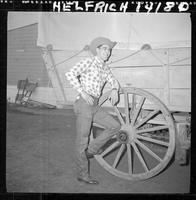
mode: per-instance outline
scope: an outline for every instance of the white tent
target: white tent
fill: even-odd
[[[132,49],[136,49],[145,43],[150,43],[154,48],[166,46],[190,46],[191,36],[191,22],[189,13],[149,14],[143,13],[82,13],[49,13],[45,12],[40,14],[39,19],[38,37],[37,46],[45,46],[49,44],[53,45],[54,49],[61,49],[80,50],[94,38],[98,36],[106,36],[118,42],[118,46],[115,48]]]

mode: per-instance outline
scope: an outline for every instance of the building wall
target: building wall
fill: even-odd
[[[11,30],[8,31],[7,40],[7,84],[10,85],[17,85],[17,81],[20,80],[26,79],[28,77],[30,80],[38,82],[38,86],[43,87],[48,87],[49,85],[49,80],[42,56],[42,52],[40,48],[36,46],[38,28],[37,24],[34,24]]]

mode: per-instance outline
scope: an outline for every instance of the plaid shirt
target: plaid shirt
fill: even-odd
[[[112,86],[110,87],[115,88],[119,89],[119,85],[118,81],[114,78],[108,66],[104,65],[104,63],[99,60],[96,56],[92,58],[86,58],[79,62],[68,71],[65,75],[70,83],[79,93],[83,91],[87,92],[88,94],[93,96],[95,97],[99,97],[103,88],[104,84],[107,82]]]

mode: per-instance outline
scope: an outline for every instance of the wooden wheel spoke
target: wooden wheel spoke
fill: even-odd
[[[130,114],[130,119],[132,119],[134,113],[136,101],[135,103],[135,94],[132,94],[132,101],[130,107],[131,107]]]
[[[127,144],[127,149],[128,163],[128,170],[129,174],[132,174],[133,173],[132,166],[132,159],[131,152],[131,148],[130,144]]]
[[[160,130],[168,129],[168,126],[155,126],[157,127],[148,128],[140,130],[137,130],[136,133],[137,134],[143,133],[152,132]]]
[[[102,152],[101,155],[102,157],[106,155],[107,154],[120,145],[121,144],[117,141],[115,142]]]
[[[163,142],[163,141],[151,138],[139,135],[135,136],[138,138],[136,139],[141,139],[149,142],[157,144],[168,147],[169,145],[169,143],[167,142]]]
[[[117,107],[118,106],[114,106],[115,111],[117,114],[119,120],[121,124],[125,124],[124,120],[122,116],[122,115]]]
[[[118,152],[116,157],[112,166],[114,167],[112,168],[116,168],[117,164],[118,164],[122,154],[125,148],[125,144],[122,144]]]
[[[125,108],[126,122],[126,124],[129,124],[130,123],[129,110],[129,101],[128,94],[126,91],[124,94]]]
[[[159,161],[162,162],[162,159],[156,154],[145,145],[143,143],[136,139],[135,142],[140,146],[153,157]]]
[[[142,107],[146,98],[145,97],[141,97],[143,98],[141,99],[137,109],[135,110],[134,111],[133,120],[132,118],[131,123],[132,127],[135,123],[139,114]]]
[[[136,153],[138,157],[138,158],[142,164],[142,165],[147,173],[149,170],[146,164],[146,163],[143,158],[137,147],[135,143],[132,143],[133,148]]]
[[[132,97],[132,110],[133,112],[135,107],[136,101],[135,103],[136,99],[135,94],[133,94]]]
[[[153,116],[157,114],[160,110],[155,110],[152,112],[146,117],[137,125],[136,124],[135,128],[138,128],[145,123],[150,120]]]

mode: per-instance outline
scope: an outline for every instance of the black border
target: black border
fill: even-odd
[[[7,0],[8,3],[0,3],[0,17],[1,21],[0,28],[0,67],[0,155],[0,199],[10,199],[15,200],[27,199],[31,200],[36,199],[70,199],[89,199],[93,198],[100,199],[109,199],[113,200],[114,198],[119,200],[124,199],[134,198],[139,199],[161,199],[165,198],[178,199],[193,199],[196,195],[196,158],[195,133],[195,127],[194,123],[195,119],[194,112],[194,105],[196,101],[196,93],[195,89],[196,84],[195,80],[196,62],[196,43],[196,1],[194,6],[191,6],[189,11],[186,11],[191,13],[192,31],[192,111],[192,127],[191,150],[191,181],[190,194],[126,194],[60,194],[32,193],[7,193],[6,186],[6,104],[7,66],[7,17],[8,11],[52,11],[51,4],[23,4],[18,0]],[[177,12],[179,11],[174,9],[170,12]],[[133,12],[136,10],[128,10],[128,12]],[[72,13],[76,11],[72,9]],[[160,10],[160,12],[164,12],[164,10]],[[144,10],[140,12],[147,12]],[[111,2],[110,0],[105,2]]]

